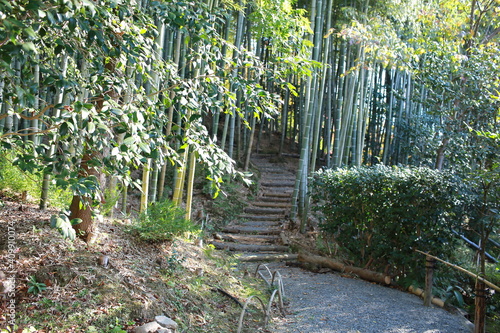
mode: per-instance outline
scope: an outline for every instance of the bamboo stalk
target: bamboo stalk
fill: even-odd
[[[144,164],[143,168],[142,183],[142,193],[140,203],[140,212],[142,212],[146,211],[148,204],[148,195],[147,195],[149,191],[149,182],[150,170],[151,160],[149,157]]]
[[[190,153],[189,162],[189,170],[187,184],[186,206],[186,212],[185,219],[187,220],[191,220],[191,211],[192,205],[193,191],[195,174],[196,162],[196,154],[194,151]]]

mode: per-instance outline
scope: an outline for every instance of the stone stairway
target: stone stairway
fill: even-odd
[[[252,164],[260,171],[259,194],[249,206],[245,208],[244,214],[240,215],[238,220],[226,226],[212,243],[217,248],[240,252],[240,260],[265,260],[294,258],[295,256],[289,253],[289,248],[283,232],[283,225],[289,217],[291,206],[291,198],[295,181],[295,173],[293,169],[289,169],[286,164],[277,161],[276,155],[259,154],[252,157]]]

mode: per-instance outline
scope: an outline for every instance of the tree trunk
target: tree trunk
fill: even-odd
[[[87,196],[74,195],[70,207],[71,212],[69,218],[70,220],[77,219],[81,219],[81,223],[77,224],[72,227],[76,230],[76,235],[87,243],[92,242],[97,230],[97,223],[93,217],[93,213],[95,208],[92,198]],[[81,177],[96,176],[99,188],[104,188],[105,184],[105,176],[96,169],[88,167],[88,161],[99,157],[88,153],[83,156],[81,163],[81,170],[79,176]]]
[[[450,139],[448,138],[444,138],[441,144],[437,150],[436,160],[435,167],[438,170],[442,170],[444,163],[445,156],[444,154],[446,147],[449,142]]]

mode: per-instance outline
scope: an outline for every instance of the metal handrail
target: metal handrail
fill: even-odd
[[[266,264],[261,263],[257,267],[255,272],[255,276],[260,276],[266,283],[270,288],[274,287],[276,282],[277,286],[272,292],[266,308],[263,302],[258,296],[254,295],[250,296],[246,301],[241,312],[238,327],[237,333],[241,333],[242,328],[243,324],[243,320],[249,303],[255,297],[260,303],[262,307],[265,316],[264,321],[264,328],[266,328],[270,318],[271,314],[273,301],[277,293],[279,301],[279,309],[281,314],[284,315],[285,314],[283,301],[284,295],[284,287],[282,278],[281,274],[277,270],[273,272],[268,268]],[[264,267],[269,274],[270,278],[270,283],[264,275],[260,269],[260,267]]]

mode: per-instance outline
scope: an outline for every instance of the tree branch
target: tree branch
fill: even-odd
[[[54,129],[58,128],[60,126],[53,126],[42,131],[25,133],[20,133],[20,131],[26,131],[31,130],[34,128],[29,128],[21,130],[17,132],[9,132],[4,134],[0,136],[0,140],[6,137],[15,135],[18,136],[24,137],[27,136],[40,134],[44,134],[48,133]]]
[[[494,37],[500,33],[500,27],[498,27],[492,31],[489,35],[482,39],[481,44],[485,44],[492,40]]]
[[[38,119],[47,112],[50,108],[54,107],[54,105],[47,105],[45,108],[40,111],[37,115],[29,117],[30,116],[26,116],[21,113],[14,113],[22,119],[27,120],[33,120]],[[0,114],[0,120],[1,120],[13,114],[3,113],[5,114]]]

